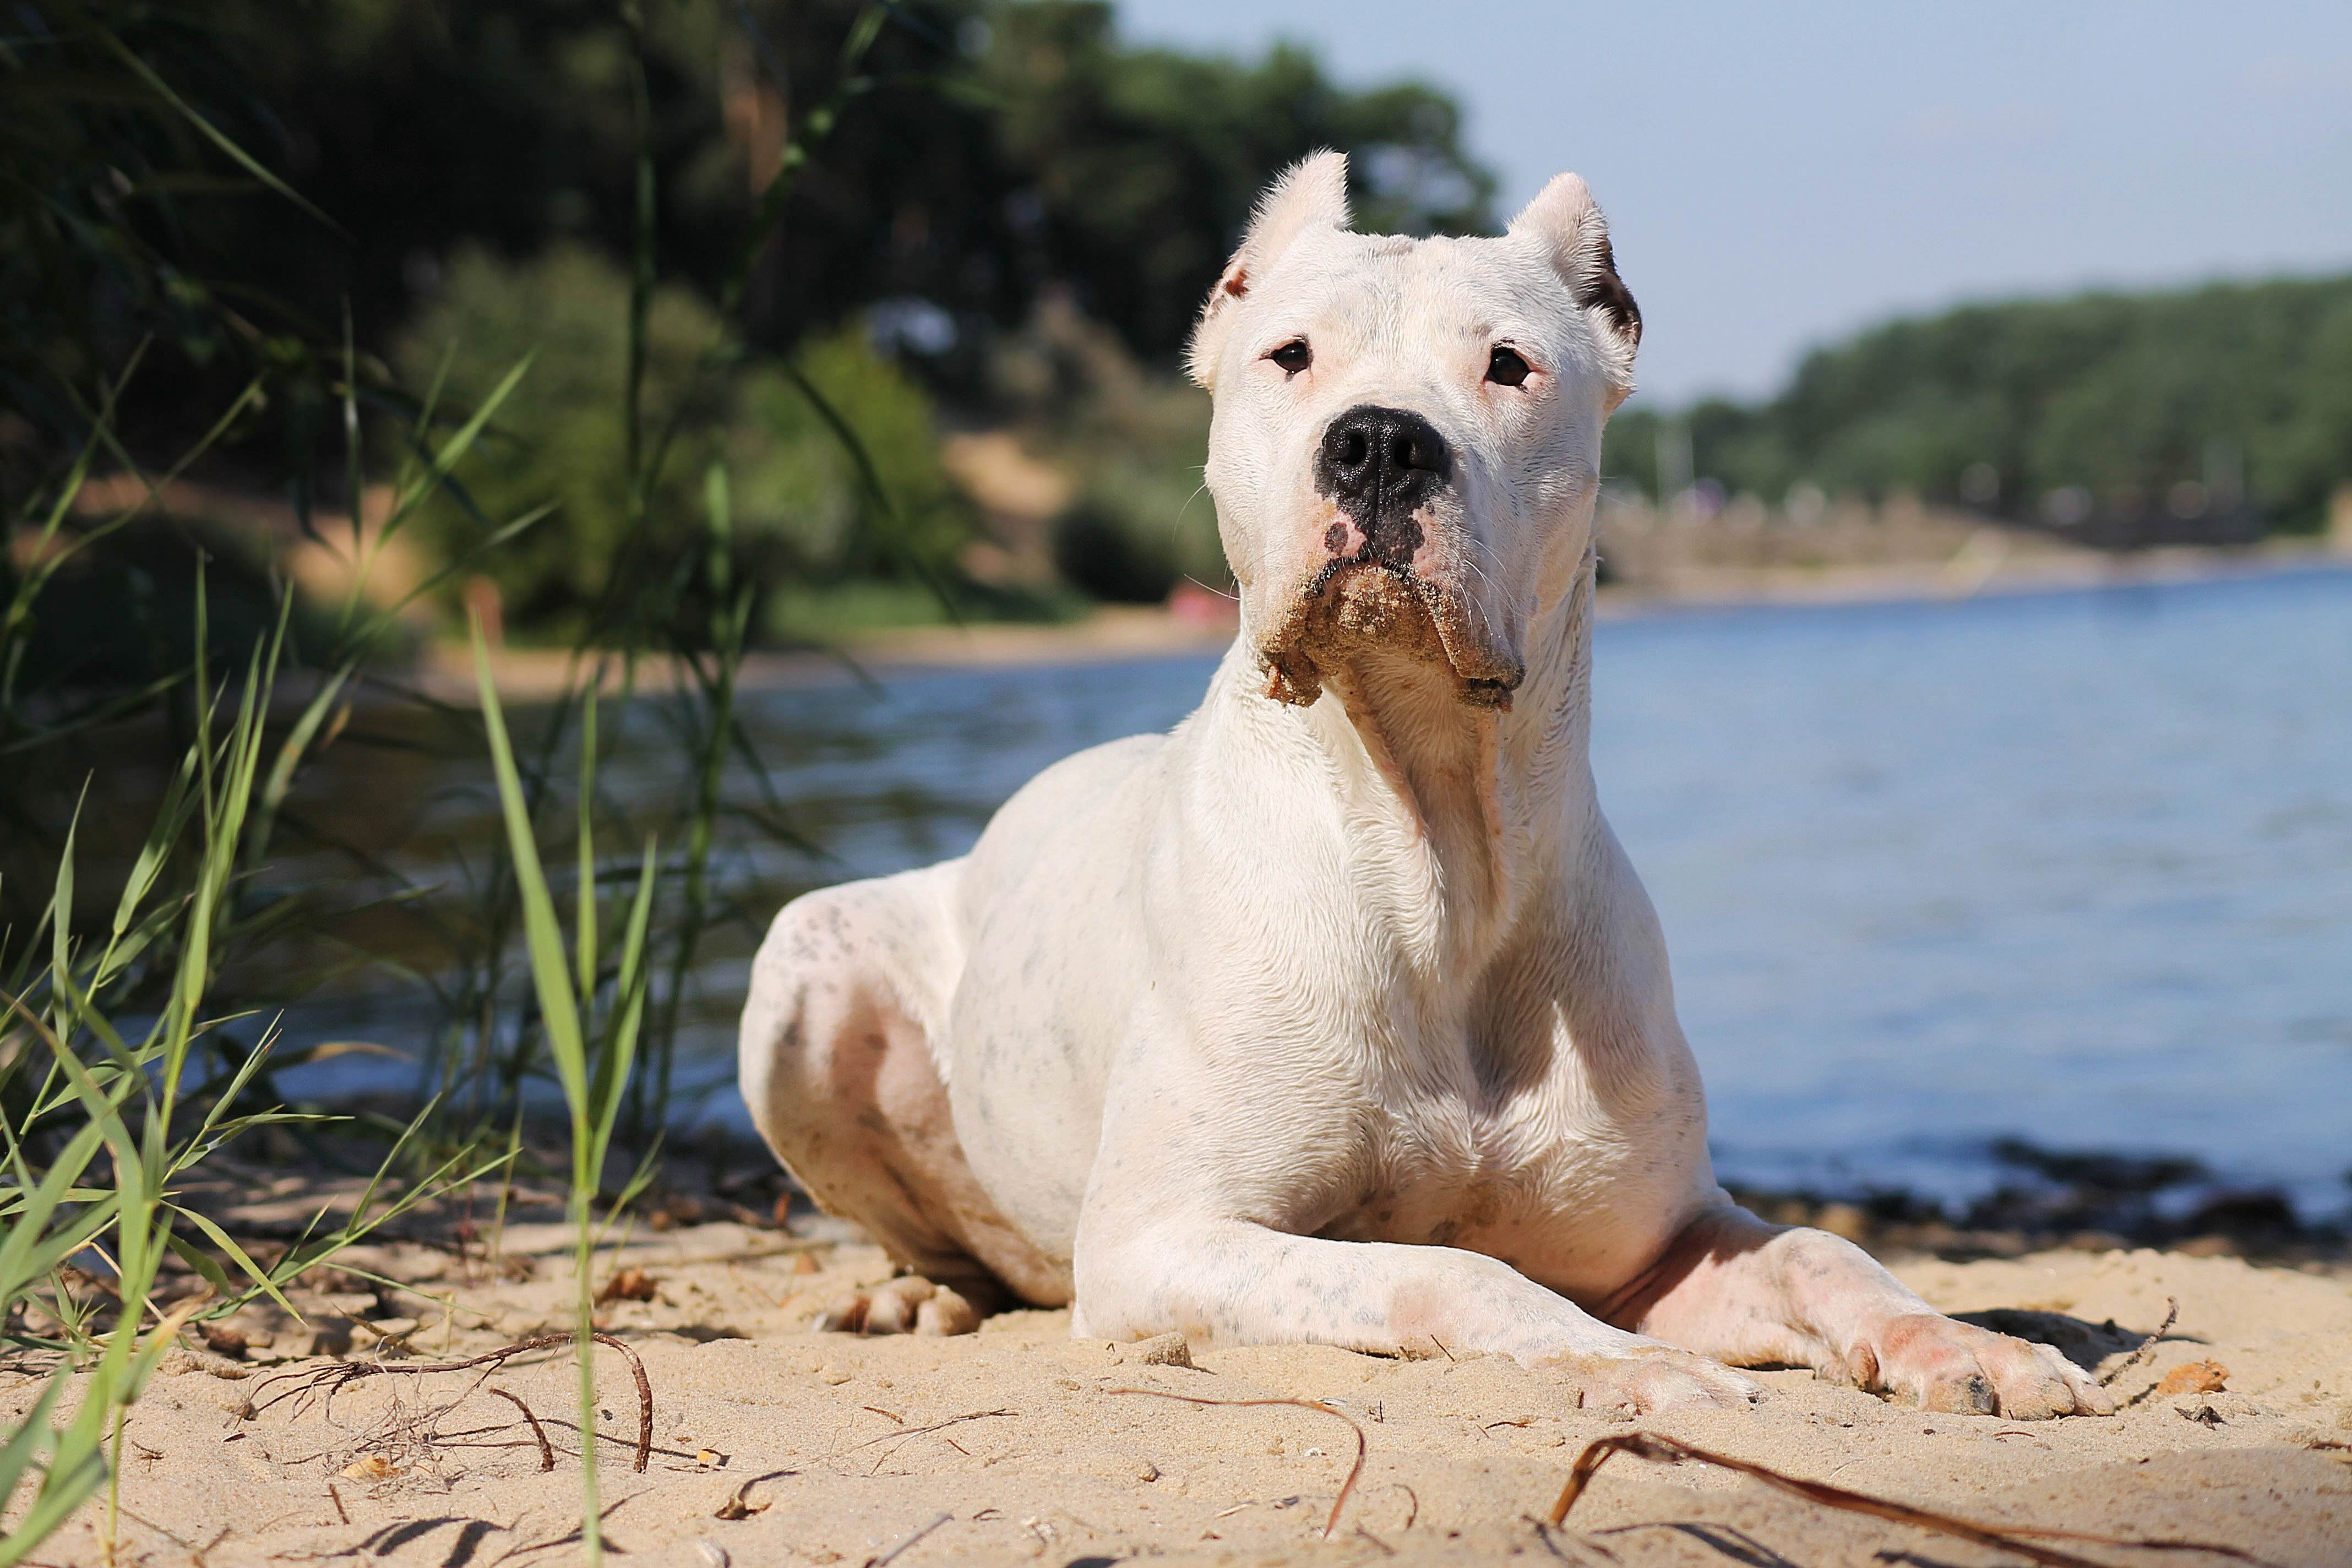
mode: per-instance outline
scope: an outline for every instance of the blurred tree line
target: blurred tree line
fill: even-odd
[[[1486,225],[1493,177],[1463,151],[1456,106],[1424,86],[1344,90],[1296,47],[1242,61],[1124,46],[1108,5],[1084,0],[897,0],[844,89],[845,52],[870,7],[846,0],[215,0],[200,9],[132,0],[28,0],[0,40],[0,151],[16,180],[0,194],[0,500],[16,500],[53,475],[89,428],[100,382],[153,340],[113,419],[129,450],[156,453],[195,437],[255,374],[264,380],[210,461],[335,506],[345,455],[331,382],[349,342],[388,405],[434,391],[450,416],[488,394],[521,353],[538,351],[522,388],[457,478],[477,505],[437,504],[428,524],[454,552],[531,499],[561,500],[551,519],[483,563],[520,622],[572,616],[627,531],[614,400],[635,274],[657,277],[646,384],[650,422],[676,426],[676,450],[646,516],[691,512],[711,457],[737,464],[738,536],[755,573],[831,579],[948,570],[972,525],[936,464],[937,418],[989,416],[993,346],[1051,295],[1108,327],[1135,356],[1167,363],[1269,172],[1325,144],[1354,153],[1362,211],[1379,224],[1423,233]],[[824,414],[766,366],[789,363],[864,441],[885,494],[866,494]],[[749,259],[737,250],[779,168],[800,160],[772,239]],[[880,505],[895,514],[885,550],[854,514]],[[726,344],[727,376],[696,374],[712,343]],[[652,253],[633,254],[641,200],[649,207]],[[191,113],[157,113],[162,93]]]
[[[0,498],[14,518],[52,485],[134,358],[109,421],[125,457],[157,458],[217,433],[203,470],[312,508],[348,508],[344,413],[333,390],[348,357],[375,411],[449,424],[532,353],[524,384],[419,524],[452,559],[542,500],[556,510],[477,566],[501,586],[513,625],[577,630],[624,538],[645,541],[647,571],[698,552],[707,468],[723,459],[734,479],[733,543],[745,578],[769,586],[954,575],[977,521],[939,460],[941,428],[1024,417],[1058,422],[1082,480],[1063,567],[1101,592],[1149,597],[1213,553],[1192,513],[1198,412],[1129,396],[1125,423],[1080,407],[1093,395],[1008,395],[1008,351],[1054,360],[1035,324],[1055,310],[1161,376],[1266,175],[1318,145],[1347,149],[1367,226],[1431,233],[1490,226],[1493,177],[1464,150],[1457,106],[1425,85],[1342,89],[1295,47],[1241,60],[1129,47],[1089,0],[21,0],[0,26]],[[1607,448],[1612,475],[1655,489],[1662,419],[1687,434],[1691,475],[1777,500],[1797,485],[1874,493],[1901,488],[2022,515],[2068,487],[2126,499],[2231,472],[2275,525],[2314,527],[2352,466],[2352,279],[1987,306],[1885,326],[1811,356],[1778,398],[1623,414]],[[670,441],[648,494],[632,500],[618,384],[635,295],[648,309],[646,416]],[[755,255],[740,252],[780,171],[789,174],[777,226]],[[102,551],[77,565],[98,601],[154,577],[147,563],[108,586]]]
[[[2073,492],[2121,510],[2157,505],[2180,488],[2220,505],[2234,489],[2279,529],[2304,532],[2324,526],[2331,494],[2352,481],[2352,277],[1968,306],[1930,318],[1894,321],[1808,355],[1783,393],[1758,404],[1709,399],[1676,415],[1629,406],[1612,428],[1607,455],[1611,475],[1656,494],[1662,433],[1675,453],[1676,426],[1688,433],[1689,474],[1778,502],[1796,485],[1876,497],[1899,489],[2014,516],[2033,516],[2055,496]]]
[[[776,353],[880,300],[923,300],[962,329],[1018,323],[1044,288],[1060,282],[1146,356],[1172,353],[1268,172],[1324,144],[1358,152],[1368,214],[1408,231],[1462,230],[1486,223],[1493,178],[1461,149],[1459,110],[1434,89],[1411,84],[1358,93],[1333,85],[1309,54],[1282,47],[1255,63],[1123,47],[1108,5],[1087,0],[908,0],[892,7],[856,94],[794,186],[778,240],[761,258],[744,331],[751,345]],[[467,241],[513,259],[569,241],[626,257],[636,176],[628,5],[586,0],[226,0],[216,14],[277,121],[290,178],[352,233],[347,244],[283,207],[251,206],[238,242],[274,289],[328,320],[342,297],[380,331],[406,318],[446,257]],[[717,294],[751,202],[774,171],[789,125],[824,103],[859,6],[842,0],[636,0],[645,30],[661,273]]]

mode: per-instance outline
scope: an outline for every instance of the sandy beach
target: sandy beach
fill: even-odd
[[[789,1230],[744,1215],[638,1231],[599,1257],[603,1327],[641,1357],[653,1400],[647,1468],[632,1468],[641,1414],[623,1355],[601,1350],[598,1458],[612,1546],[630,1563],[682,1564],[1036,1563],[1539,1562],[1647,1564],[1998,1564],[2017,1555],[1885,1520],[1832,1510],[1715,1467],[1612,1458],[1561,1529],[1540,1524],[1587,1444],[1634,1431],[1660,1434],[1788,1475],[2009,1528],[2221,1543],[2270,1564],[2341,1564],[2352,1537],[2352,1269],[2336,1261],[2284,1268],[2147,1250],[2059,1250],[1966,1263],[1896,1255],[1895,1269],[1938,1307],[2047,1341],[2111,1375],[2119,1415],[2040,1424],[1920,1412],[1788,1370],[1762,1373],[1769,1399],[1751,1413],[1585,1410],[1563,1376],[1492,1357],[1400,1362],[1312,1345],[1185,1350],[1072,1339],[1066,1311],[1013,1311],[958,1340],[813,1333],[808,1321],[828,1298],[890,1274],[884,1256],[836,1221],[796,1214]],[[245,1310],[202,1348],[174,1353],[127,1422],[118,1562],[200,1566],[341,1562],[476,1567],[575,1559],[578,1446],[568,1349],[458,1371],[422,1372],[564,1325],[571,1283],[565,1234],[541,1207],[461,1248],[448,1228],[353,1253],[304,1280],[302,1325],[273,1307]],[[2200,1552],[2041,1539],[2040,1547],[2097,1563],[2228,1562]],[[53,1564],[102,1561],[95,1504],[40,1552]],[[29,1405],[37,1384],[19,1372],[0,1394],[10,1418]],[[322,1371],[382,1364],[327,1397]],[[1362,1435],[1363,1471],[1323,1536]],[[2173,1328],[2131,1361],[2176,1303]]]

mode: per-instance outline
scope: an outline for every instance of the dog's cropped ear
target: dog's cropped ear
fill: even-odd
[[[1343,153],[1327,151],[1310,155],[1281,174],[1261,197],[1242,241],[1207,299],[1192,338],[1187,364],[1194,382],[1205,388],[1213,386],[1217,361],[1234,312],[1228,307],[1247,295],[1255,277],[1261,274],[1303,234],[1318,228],[1347,228],[1350,219],[1347,197],[1347,159]]]
[[[1635,301],[1617,273],[1606,223],[1582,178],[1571,173],[1554,177],[1510,224],[1509,234],[1531,237],[1542,244],[1553,267],[1594,325],[1603,350],[1611,384],[1612,408],[1631,392],[1633,365],[1642,331],[1642,318]]]

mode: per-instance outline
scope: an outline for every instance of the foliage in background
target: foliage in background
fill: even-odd
[[[444,289],[396,343],[392,361],[405,385],[437,388],[454,407],[476,407],[518,363],[529,360],[528,395],[506,406],[493,432],[456,472],[464,492],[437,495],[425,507],[421,525],[445,559],[477,544],[494,520],[551,501],[553,526],[527,532],[480,563],[506,595],[508,614],[520,621],[578,607],[601,596],[610,577],[619,541],[629,530],[629,472],[622,407],[614,392],[625,373],[631,328],[629,277],[601,253],[569,243],[528,264],[510,266],[476,246],[452,258]],[[699,355],[719,333],[714,312],[690,291],[671,285],[655,292],[646,317],[644,395],[653,407],[683,407],[683,434],[671,464],[647,500],[647,513],[668,521],[691,516],[698,506],[700,469],[718,455],[729,387],[696,374]]]
[[[215,17],[179,6],[65,0],[26,0],[0,23],[0,509],[12,510],[81,446],[96,424],[98,387],[115,379],[145,341],[156,343],[139,397],[114,414],[110,426],[136,447],[156,427],[183,439],[204,428],[257,373],[266,381],[299,372],[301,329],[275,297],[249,287],[233,256],[237,211],[291,193],[235,140],[269,122],[269,113]],[[182,399],[203,410],[190,428],[170,411]],[[296,216],[315,226],[315,210],[300,203]],[[246,420],[259,411],[249,398],[236,411]]]
[[[2011,510],[2029,510],[2045,493],[2077,485],[2100,497],[2151,497],[2242,464],[2245,492],[2279,527],[2316,529],[2332,490],[2352,481],[2352,277],[1971,306],[1933,317],[1895,321],[1808,356],[1785,392],[1760,405],[1705,401],[1677,417],[1688,426],[1695,475],[1778,500],[1796,482],[1874,494],[1903,489],[1937,498],[1960,498],[1969,469],[1986,464],[1997,483],[1976,479],[1972,500]],[[1657,415],[1635,404],[1612,428],[1607,457],[1612,474],[1655,491]]]
[[[800,385],[776,368],[756,365],[746,374],[728,447],[739,535],[781,542],[783,570],[801,583],[827,584],[859,578],[905,578],[916,565],[944,574],[973,531],[968,505],[950,483],[940,464],[939,418],[929,394],[896,362],[877,353],[862,322],[854,321],[802,345],[792,357],[796,370],[856,436],[878,479],[892,516],[881,516],[852,456]],[[884,541],[896,529],[895,547]]]
[[[1066,0],[905,0],[870,49],[870,80],[797,179],[746,297],[749,342],[772,353],[849,319],[877,300],[924,300],[956,322],[960,346],[936,354],[935,374],[973,385],[987,330],[1019,324],[1045,290],[1065,288],[1147,356],[1171,353],[1269,171],[1326,144],[1354,152],[1367,216],[1405,229],[1475,227],[1486,220],[1493,177],[1462,148],[1458,109],[1434,89],[1411,85],[1361,91],[1335,85],[1310,55],[1286,47],[1254,63],[1129,47],[1117,40],[1110,5]],[[630,253],[637,139],[628,106],[631,39],[620,8],[507,0],[352,0],[321,8],[288,0],[226,0],[219,11],[281,124],[288,167],[355,238],[348,248],[288,213],[252,208],[242,244],[267,267],[268,285],[329,319],[347,294],[366,339],[403,320],[467,243],[522,258],[570,239],[623,257]],[[861,9],[850,0],[673,0],[644,6],[649,144],[656,187],[657,268],[716,299],[750,203],[774,173],[788,131],[834,90],[836,60]]]
[[[758,362],[730,376],[704,374],[703,355],[724,336],[717,314],[690,290],[672,284],[655,291],[646,317],[646,407],[677,428],[639,522],[632,520],[623,413],[613,395],[628,362],[630,279],[615,264],[585,247],[568,242],[529,262],[509,264],[478,247],[458,254],[436,297],[397,342],[393,358],[406,385],[435,386],[461,407],[482,398],[520,359],[530,358],[529,387],[456,476],[465,494],[438,497],[426,511],[425,529],[445,558],[478,543],[488,520],[552,500],[553,525],[525,535],[482,563],[481,573],[499,585],[509,624],[575,629],[612,580],[622,540],[635,534],[656,574],[701,548],[703,474],[722,459],[734,476],[732,549],[738,574],[764,597],[781,584],[951,571],[954,550],[970,536],[970,519],[940,469],[932,400],[919,384],[873,349],[856,322],[800,346],[792,363],[863,444],[884,496],[877,499],[839,437],[802,388],[777,365]],[[898,550],[882,543],[896,526]]]
[[[1488,226],[1495,178],[1463,148],[1459,107],[1437,89],[1412,82],[1361,91],[1339,87],[1306,50],[1279,44],[1257,62],[1124,46],[1116,36],[1112,6],[1091,0],[1047,0],[990,10],[991,43],[980,58],[980,78],[1000,111],[992,127],[1001,157],[1019,181],[1005,195],[1046,279],[1067,285],[1087,313],[1113,326],[1137,353],[1155,359],[1174,355],[1269,174],[1321,147],[1347,151],[1359,221],[1384,232],[1472,232]]]
[[[246,214],[269,206],[324,234],[332,229],[245,146],[273,120],[219,17],[207,11],[125,0],[25,0],[0,20],[0,769],[26,766],[26,745],[138,705],[126,692],[157,694],[190,652],[198,563],[211,554],[210,655],[236,661],[268,637],[278,606],[261,552],[230,531],[173,529],[147,504],[98,507],[89,520],[65,516],[65,476],[87,453],[100,472],[149,462],[171,469],[259,441],[316,444],[329,435],[324,371],[310,345],[333,334],[255,283],[235,248]],[[0,832],[28,833],[31,827],[0,788]],[[307,507],[307,458],[289,490]],[[265,460],[284,468],[288,448],[277,447]]]

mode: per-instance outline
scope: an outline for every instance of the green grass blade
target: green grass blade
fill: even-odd
[[[561,502],[551,500],[523,513],[484,538],[436,571],[427,575],[380,614],[379,624],[387,625],[412,603],[438,588],[441,584],[496,554],[504,544],[555,511]]]
[[[190,787],[197,763],[193,749],[185,755],[167,789],[147,839],[126,878],[111,921],[109,943],[90,981],[94,994],[136,955],[122,949],[138,909],[154,886],[194,807]]]
[[[268,1272],[260,1268],[241,1247],[213,1220],[195,1210],[173,1204],[168,1206],[194,1225],[213,1244],[226,1253],[241,1270],[282,1310],[301,1322],[301,1315],[281,1292]],[[198,1254],[175,1243],[174,1249],[204,1273],[207,1267],[217,1273],[217,1265],[195,1263]],[[215,1284],[225,1296],[236,1295],[225,1278]]]
[[[105,1480],[106,1468],[94,1445],[69,1462],[63,1454],[52,1461],[44,1475],[33,1505],[0,1540],[0,1568],[13,1568],[55,1531]],[[49,1425],[49,1416],[63,1389],[77,1374],[70,1363],[51,1373],[35,1404],[0,1453],[0,1509],[7,1506],[26,1472],[37,1466],[42,1454],[59,1447],[60,1434]],[[100,1391],[94,1384],[85,1394],[85,1405],[98,1399]]]
[[[210,142],[254,178],[347,241],[353,242],[349,232],[267,168],[182,98],[134,51],[121,41],[110,30],[83,16],[80,27],[121,60],[154,93]]]
[[[478,621],[474,627],[474,649],[484,723],[509,841],[509,854],[522,904],[530,965],[548,1041],[577,1131],[585,1134],[588,1092],[584,1042],[560,930],[536,845],[533,826],[490,671]]]
[[[535,353],[519,359],[463,426],[444,444],[426,470],[399,495],[383,525],[388,531],[404,517],[425,494],[444,481],[478,438],[497,411],[515,390],[535,359]]]
[[[69,1364],[60,1368],[47,1380],[33,1406],[20,1417],[18,1427],[0,1448],[0,1509],[5,1508],[21,1479],[54,1442],[56,1435],[48,1419],[66,1384],[71,1380],[73,1370]]]
[[[262,791],[259,807],[249,831],[247,855],[256,861],[266,851],[278,812],[291,785],[301,758],[316,736],[335,700],[356,668],[349,661],[332,674],[307,705],[284,741]]]
[[[85,1124],[58,1153],[37,1187],[24,1196],[22,1205],[11,1217],[6,1237],[0,1241],[0,1311],[15,1301],[23,1289],[47,1275],[54,1265],[77,1248],[79,1243],[62,1245],[45,1234],[50,1218],[100,1148],[104,1131],[95,1121]],[[67,1234],[86,1237],[99,1227],[82,1226],[86,1211]]]
[[[656,842],[648,839],[623,945],[615,995],[619,1012],[600,1069],[594,1112],[594,1143],[590,1165],[600,1174],[618,1118],[624,1090],[630,1080],[645,1005],[646,971],[643,962],[658,860]]]
[[[82,802],[87,798],[88,780],[78,800],[60,849],[48,917],[52,943],[51,971],[53,995],[61,981],[69,986],[72,973],[71,941],[75,883],[75,844]],[[60,1016],[54,1027],[67,1028]]]
[[[592,996],[596,989],[598,931],[593,833],[594,789],[597,758],[598,689],[604,673],[601,666],[592,679],[583,705],[580,775],[577,795],[577,871],[575,935],[577,949],[577,987],[582,997]]]

